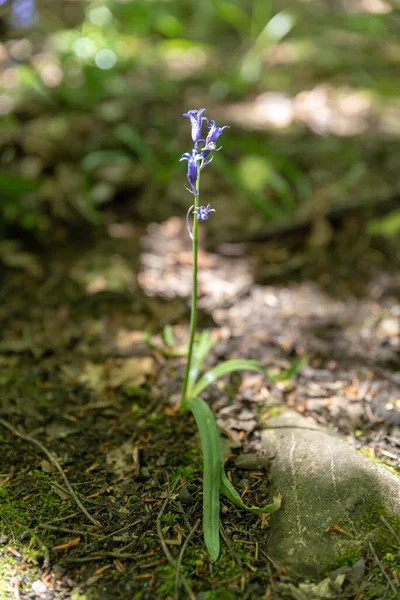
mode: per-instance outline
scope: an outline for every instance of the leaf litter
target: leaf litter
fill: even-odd
[[[180,356],[166,358],[143,343],[144,329],[158,335],[168,316],[177,345],[185,343],[187,310],[181,298],[189,267],[183,257],[171,280],[171,250],[164,251],[154,235],[145,239],[146,254],[139,274],[140,288],[132,280],[134,271],[126,261],[126,247],[112,264],[122,265],[131,274],[120,277],[118,285],[95,290],[89,280],[77,274],[75,255],[52,257],[48,262],[50,277],[39,286],[41,273],[9,271],[2,294],[0,360],[2,366],[0,411],[24,431],[28,431],[54,453],[80,499],[101,525],[99,529],[88,523],[72,501],[49,461],[16,440],[9,431],[1,431],[2,459],[0,486],[11,497],[15,512],[1,519],[2,558],[10,555],[6,544],[17,546],[12,568],[28,564],[21,581],[20,598],[29,599],[29,581],[41,580],[44,553],[50,552],[51,572],[58,577],[51,598],[73,598],[77,589],[84,595],[88,585],[101,586],[95,594],[119,599],[143,591],[149,599],[173,595],[175,574],[169,571],[156,531],[157,518],[173,484],[177,482],[176,493],[168,499],[161,523],[177,561],[180,548],[201,514],[201,462],[195,430],[189,418],[172,410],[181,385],[183,362]],[[400,438],[395,362],[399,353],[398,306],[396,275],[377,272],[367,283],[364,295],[332,295],[309,281],[254,284],[246,257],[206,253],[202,271],[203,306],[218,341],[209,361],[246,356],[258,359],[272,372],[293,374],[285,381],[275,384],[252,374],[216,384],[205,393],[225,434],[227,473],[249,504],[259,504],[272,490],[267,476],[270,457],[262,454],[259,439],[260,422],[275,411],[277,398],[316,422],[341,432],[351,444],[395,467],[399,468]],[[195,531],[180,566],[196,592],[224,588],[244,597],[299,598],[355,598],[362,590],[364,574],[356,563],[311,584],[286,577],[277,567],[275,577],[267,555],[268,519],[222,508],[222,519],[227,537],[242,566],[229,566],[233,555],[227,546],[211,579],[200,533]],[[39,490],[50,490],[46,511],[30,511],[32,479]],[[106,256],[102,275],[102,244],[91,251],[97,255],[95,276],[107,282],[111,263]],[[66,532],[62,528],[85,532],[85,544]],[[226,286],[226,273],[238,273],[232,279],[241,286]],[[164,245],[172,227],[160,225]],[[27,539],[37,546],[35,557],[28,552]],[[306,358],[300,369],[291,369],[296,358]],[[186,242],[174,228],[183,252]],[[234,540],[247,535],[247,546]],[[372,569],[368,556],[363,568]],[[25,295],[18,293],[23,281]]]

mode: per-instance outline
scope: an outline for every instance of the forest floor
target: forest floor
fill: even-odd
[[[194,595],[209,600],[236,598],[291,599],[279,590],[279,581],[298,583],[268,557],[268,520],[222,505],[223,544],[219,563],[209,564],[201,533],[201,450],[192,417],[177,410],[185,363],[177,350],[187,340],[191,265],[190,245],[182,221],[174,219],[139,232],[126,224],[113,225],[98,239],[76,242],[51,253],[26,254],[3,242],[5,259],[0,308],[1,339],[0,344],[0,598],[95,600],[174,598],[180,573],[185,576]],[[204,398],[210,402],[231,450],[226,467],[232,481],[249,504],[265,504],[271,497],[273,482],[268,482],[268,464],[274,457],[262,455],[259,432],[270,415],[263,401],[274,394],[298,412],[338,433],[359,450],[399,471],[400,450],[400,278],[385,249],[377,248],[348,224],[323,248],[311,235],[270,240],[263,243],[221,245],[216,252],[199,251],[200,327],[209,327],[218,341],[208,363],[236,357],[259,359],[270,372],[287,372],[287,380],[274,384],[255,374],[233,375],[225,383],[210,387]],[[386,576],[398,587],[400,572],[395,541],[392,552],[380,557],[380,564],[366,554],[366,573],[359,585],[340,592],[339,598],[396,600]],[[174,334],[176,347],[163,343],[167,340]],[[351,567],[349,562],[331,568]],[[167,547],[175,565],[168,561]]]

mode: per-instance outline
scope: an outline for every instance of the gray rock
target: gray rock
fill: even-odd
[[[286,411],[267,421],[267,428],[262,435],[265,451],[276,451],[276,457],[270,464],[270,473],[274,489],[279,487],[283,498],[282,507],[277,513],[271,516],[268,552],[272,559],[286,567],[290,575],[317,578],[326,571],[334,569],[335,562],[340,567],[340,558],[350,554],[356,558],[364,546],[370,541],[383,551],[388,544],[386,532],[382,537],[382,524],[379,518],[382,514],[400,535],[400,478],[383,466],[365,457],[335,435],[321,428],[293,411]]]

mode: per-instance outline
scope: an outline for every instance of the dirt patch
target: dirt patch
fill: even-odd
[[[2,290],[0,313],[1,415],[13,428],[40,442],[57,461],[74,492],[72,496],[49,456],[37,446],[3,426],[0,430],[1,578],[5,597],[36,598],[161,598],[174,597],[176,570],[170,565],[161,545],[157,519],[165,542],[176,562],[191,531],[192,535],[183,555],[180,569],[194,593],[203,593],[203,598],[292,598],[294,591],[278,584],[298,586],[296,578],[284,574],[285,559],[279,564],[270,557],[268,520],[222,505],[223,548],[220,562],[210,568],[202,540],[201,526],[191,530],[201,516],[201,453],[192,417],[176,411],[185,360],[178,353],[167,356],[143,343],[143,332],[150,331],[152,343],[161,347],[160,330],[170,322],[179,347],[186,341],[188,312],[185,283],[190,272],[182,228],[170,235],[179,240],[179,248],[169,249],[167,238],[159,245],[159,232],[145,239],[146,248],[140,265],[137,240],[102,240],[90,252],[97,260],[82,260],[86,247],[36,258],[41,268],[36,272],[7,271]],[[281,372],[292,367],[296,359],[304,359],[285,381],[277,385],[256,375],[234,376],[205,394],[217,414],[219,425],[225,430],[228,459],[226,469],[247,504],[266,504],[275,488],[268,475],[271,456],[263,454],[260,427],[278,410],[281,401],[311,419],[342,433],[351,444],[397,469],[400,445],[397,374],[392,370],[399,353],[398,311],[399,303],[395,276],[377,271],[361,295],[331,297],[322,287],[306,282],[254,285],[251,264],[244,255],[225,257],[203,251],[200,285],[203,312],[200,325],[211,325],[219,339],[209,363],[238,356],[259,359],[269,370]],[[365,598],[381,598],[387,586],[374,572],[375,558],[367,551],[365,558],[371,594]],[[400,566],[388,554],[379,558],[393,583]],[[98,523],[97,527],[81,512],[76,497]],[[242,458],[258,453],[259,463]],[[360,585],[350,592],[356,598]],[[167,236],[171,223],[163,231]]]

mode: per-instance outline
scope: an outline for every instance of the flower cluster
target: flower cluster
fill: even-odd
[[[211,162],[213,157],[211,153],[220,149],[216,147],[216,143],[223,130],[229,126],[218,127],[213,119],[210,124],[207,118],[203,116],[205,109],[203,108],[199,110],[190,110],[182,116],[190,118],[191,130],[191,134],[194,145],[191,153],[187,152],[182,155],[180,161],[187,161],[188,165],[187,170],[187,177],[190,187],[186,189],[198,197],[199,193],[196,187],[200,171]],[[197,220],[202,221],[208,220],[211,212],[216,212],[208,206],[197,206],[197,198],[196,205],[192,205],[187,212],[186,223],[190,237],[193,238],[193,234],[189,222],[189,218],[193,210]],[[207,123],[208,131],[205,139],[202,137],[203,123]]]
[[[186,160],[188,163],[187,177],[190,187],[188,190],[196,196],[199,194],[196,186],[199,170],[201,170],[212,161],[212,156],[207,160],[212,151],[217,151],[216,142],[224,130],[229,126],[218,127],[213,119],[210,124],[208,119],[202,116],[206,109],[190,110],[182,116],[190,118],[191,130],[191,134],[194,145],[191,153],[187,152],[182,155],[180,161]],[[202,138],[203,123],[207,122],[208,132],[206,138]]]

